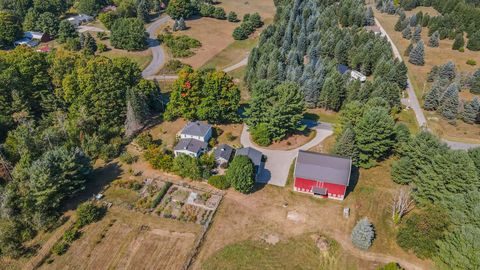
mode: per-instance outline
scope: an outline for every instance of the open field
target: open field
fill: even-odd
[[[48,261],[39,269],[178,269],[182,267],[189,253],[200,230],[200,226],[194,224],[178,222],[138,213],[121,208],[112,207],[101,221],[86,227],[80,239],[76,240],[67,253],[61,256],[52,256],[53,261]]]
[[[233,77],[234,81],[237,85],[239,88],[241,92],[241,103],[245,103],[250,99],[251,95],[244,81],[244,79],[246,72],[246,66],[239,68],[232,71],[228,72],[229,75]]]
[[[195,55],[187,58],[178,58],[183,62],[197,68],[204,66],[207,67],[213,67],[220,69],[238,62],[247,56],[249,52],[256,44],[259,36],[263,28],[259,29],[246,40],[240,41],[235,41],[232,36],[233,31],[241,22],[234,23],[213,18],[203,17],[195,17],[186,21],[188,29],[184,31],[174,32],[174,35],[186,35],[198,40],[203,44],[200,48],[194,49]],[[258,12],[266,24],[271,22],[275,13],[275,7],[272,0],[264,0],[240,2],[233,0],[224,0],[219,2],[218,6],[224,8],[227,14],[231,11],[236,12],[240,20],[244,14]],[[174,20],[169,20],[166,27],[171,29]],[[159,34],[164,31],[165,27],[161,27]]]
[[[480,53],[471,51],[466,48],[464,53],[457,51],[451,49],[454,40],[445,39],[440,41],[440,46],[436,48],[425,46],[425,66],[417,66],[413,65],[408,62],[408,57],[403,56],[408,68],[408,73],[417,96],[420,100],[421,105],[423,102],[423,97],[429,90],[431,86],[427,82],[427,76],[431,69],[435,65],[442,65],[450,61],[454,62],[459,72],[465,72],[470,73],[478,69],[478,66],[471,66],[466,64],[467,59],[480,59]],[[434,123],[427,117],[429,127],[438,134],[451,140],[466,141],[474,143],[480,143],[480,139],[477,138],[480,131],[480,127],[461,123],[464,127],[459,133],[454,126],[448,127],[446,121],[440,120],[441,124]],[[394,31],[394,26],[399,16],[380,13],[375,10],[375,15],[398,48],[402,55],[410,43],[410,41],[403,38],[401,32]],[[421,10],[432,14],[439,14],[434,9],[422,7],[407,12],[408,16]],[[422,28],[422,39],[426,45],[428,42],[428,28]],[[461,93],[462,98],[472,99],[474,95],[467,93]]]

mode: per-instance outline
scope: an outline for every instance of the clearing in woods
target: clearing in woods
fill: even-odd
[[[186,35],[198,40],[203,44],[200,48],[194,49],[195,55],[187,58],[179,58],[179,60],[196,68],[202,67],[207,63],[209,68],[213,65],[218,69],[238,62],[247,57],[249,52],[255,45],[259,34],[263,28],[258,30],[246,40],[242,41],[235,41],[232,36],[233,31],[241,22],[235,23],[208,17],[199,17],[186,20],[188,30],[175,32],[174,35]],[[273,0],[240,1],[230,0],[224,0],[215,6],[223,7],[227,15],[231,11],[237,13],[239,19],[242,20],[244,14],[258,12],[266,23],[272,22],[275,11]],[[173,20],[169,20],[166,26],[170,28],[173,24]],[[160,33],[164,31],[164,27],[160,29]],[[219,59],[215,59],[218,54]]]
[[[430,85],[427,81],[428,74],[434,65],[442,65],[450,61],[454,62],[459,72],[466,72],[471,73],[480,67],[465,64],[467,60],[472,59],[479,61],[480,57],[480,52],[469,51],[466,47],[464,52],[452,50],[453,40],[445,39],[440,41],[440,46],[436,48],[425,46],[425,66],[416,66],[408,62],[408,56],[403,55],[410,42],[409,40],[403,38],[401,32],[394,31],[394,26],[398,19],[398,15],[390,15],[385,13],[381,13],[375,10],[375,16],[379,21],[398,48],[404,59],[408,67],[408,72],[418,99],[423,105],[423,97],[430,89]],[[436,134],[445,139],[470,143],[480,143],[480,125],[470,125],[458,120],[456,126],[452,126],[444,119],[436,113],[424,111],[426,117],[428,122],[428,127]],[[439,14],[435,9],[428,7],[420,7],[410,11],[406,11],[407,17],[420,11],[435,16]],[[465,90],[461,92],[460,97],[468,100],[472,99],[474,95]],[[424,27],[422,30],[422,40],[428,45],[428,28]]]

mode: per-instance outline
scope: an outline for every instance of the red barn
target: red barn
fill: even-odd
[[[300,192],[312,194],[319,197],[343,200],[345,196],[346,190],[349,184],[351,171],[352,162],[350,158],[329,155],[304,151],[300,150],[296,160],[294,175],[294,190]]]

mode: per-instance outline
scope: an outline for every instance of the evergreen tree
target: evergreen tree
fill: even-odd
[[[331,76],[326,79],[319,97],[319,105],[324,108],[331,110],[338,111],[342,105],[344,100],[346,96],[346,91],[343,80],[342,76],[338,73],[334,72]]]
[[[452,83],[446,90],[442,97],[441,98],[441,103],[439,109],[442,115],[452,123],[454,123],[456,118],[458,114],[459,104],[459,87],[457,83]]]
[[[399,17],[394,27],[394,30],[398,32],[400,32],[404,30],[407,25],[403,22],[405,22],[403,18],[402,20],[402,17]]]
[[[361,218],[357,223],[353,229],[352,232],[351,236],[352,242],[356,247],[361,249],[366,250],[371,246],[375,237],[375,233],[373,225],[367,218]]]
[[[230,22],[238,22],[238,18],[237,14],[233,11],[232,11],[230,12],[229,12],[227,16],[227,20]]]
[[[378,107],[374,107],[366,110],[354,129],[355,135],[356,133],[357,146],[359,150],[359,165],[367,168],[375,165],[376,161],[387,157],[395,143],[394,121],[385,108]]]
[[[410,27],[406,27],[402,32],[402,37],[406,39],[411,39],[412,35],[411,29]]]
[[[462,115],[463,121],[469,124],[471,124],[475,123],[478,117],[479,113],[480,112],[473,107],[475,106],[472,106],[471,102],[465,102],[464,105],[464,109]]]
[[[428,111],[435,110],[436,110],[439,105],[440,95],[441,90],[439,85],[438,84],[434,84],[431,89],[427,94],[425,97],[424,108],[426,110],[430,110]]]
[[[423,66],[425,63],[425,59],[424,61],[425,54],[423,41],[419,41],[415,47],[412,50],[409,55],[409,62],[415,65]]]
[[[442,65],[439,71],[439,74],[440,78],[449,80],[449,81],[453,80],[456,76],[456,69],[455,65],[451,60],[444,65]]]
[[[137,6],[136,10],[137,18],[143,21],[144,22],[148,22],[149,18],[149,10],[148,3],[144,0],[138,0],[137,2]]]
[[[375,25],[374,15],[372,7],[368,7],[365,14],[365,25],[369,26],[374,25]]]
[[[453,44],[452,47],[453,50],[459,50],[464,47],[465,43],[464,41],[463,32],[459,33],[458,32],[455,36],[455,39]]]
[[[467,47],[469,50],[474,51],[480,51],[480,30],[476,30],[478,31],[471,35],[470,35],[468,40]]]
[[[335,145],[332,152],[334,154],[351,158],[354,165],[357,165],[358,159],[358,150],[355,143],[355,134],[352,128],[353,127],[347,126],[343,131],[343,132],[340,137],[337,138]]]
[[[474,94],[480,94],[480,69],[479,69],[473,74],[472,78],[470,92]]]
[[[416,172],[415,171],[414,162],[408,157],[402,157],[402,158],[392,164],[391,175],[393,181],[398,184],[404,184],[402,185],[408,184],[411,182]]]
[[[97,45],[95,40],[91,35],[91,34],[87,32],[87,33],[83,35],[83,40],[82,38],[83,44],[82,42],[82,47],[84,51],[87,55],[94,55],[97,49]]]
[[[412,51],[413,47],[413,45],[411,42],[407,47],[404,53],[404,56],[409,56],[411,51]]]
[[[20,24],[20,20],[12,13],[6,11],[0,10],[0,48],[5,48],[13,45],[14,42],[22,36],[22,29]]]
[[[230,162],[229,167],[226,173],[226,179],[230,182],[234,189],[242,193],[249,193],[253,190],[255,182],[254,175],[254,167],[252,161],[248,157],[244,156],[235,156],[231,163]]]
[[[417,16],[418,15],[414,14],[409,18],[409,23],[410,27],[415,27],[417,24]]]
[[[438,31],[436,31],[430,36],[429,40],[428,45],[430,47],[439,47],[439,45],[440,35]]]
[[[421,26],[417,25],[415,28],[412,38],[413,41],[416,42],[420,41],[421,39],[421,34],[422,30]]]
[[[64,21],[61,21],[59,26],[58,35],[57,41],[60,43],[64,43],[70,38],[74,38],[78,37],[78,34],[75,28],[71,23],[66,20],[62,20]]]
[[[447,234],[444,240],[438,242],[438,252],[436,259],[439,264],[442,268],[440,269],[480,269],[480,256],[478,256],[478,250],[480,250],[480,229],[478,226],[468,225],[463,225],[456,228],[451,232]]]

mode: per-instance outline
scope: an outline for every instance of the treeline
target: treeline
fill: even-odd
[[[461,91],[470,90],[471,93],[480,94],[480,69],[473,74],[462,74],[457,71],[453,62],[449,62],[441,66],[434,66],[428,76],[428,82],[432,83],[431,88],[425,97],[424,109],[439,112],[441,116],[448,120],[450,124],[455,124],[458,118],[469,124],[480,124],[480,100],[475,96],[471,101],[460,99],[459,95]]]
[[[161,109],[160,92],[158,86],[153,82],[142,79],[140,70],[136,64],[124,57],[113,60],[103,57],[86,57],[82,54],[63,52],[45,54],[22,48],[18,48],[12,51],[0,53],[0,136],[1,150],[6,159],[1,161],[11,165],[13,180],[5,173],[0,176],[0,255],[19,256],[25,251],[21,243],[32,238],[36,231],[50,227],[60,213],[60,209],[64,201],[84,189],[94,160],[98,158],[107,160],[118,155],[121,147],[130,136],[142,128],[148,115]]]
[[[427,132],[421,132],[412,137],[398,149],[399,160],[392,165],[392,177],[395,182],[405,185],[410,185],[412,189],[412,196],[419,210],[406,216],[398,232],[397,241],[402,248],[413,251],[419,258],[430,258],[435,261],[439,269],[480,269],[479,243],[480,237],[480,147],[469,151],[451,150],[435,136]]]
[[[441,39],[447,38],[454,39],[460,32],[463,39],[463,33],[466,32],[469,40],[467,44],[467,48],[473,51],[480,51],[480,6],[478,1],[450,0],[446,1],[442,0],[401,0],[398,7],[394,7],[393,10],[397,10],[397,8],[402,8],[406,10],[411,10],[418,6],[430,6],[434,8],[442,14],[441,16],[436,16],[428,17],[428,24],[424,24],[423,26],[428,26],[429,30],[429,37],[438,31]],[[388,11],[392,11],[393,1],[389,0],[377,0],[377,8],[382,7],[387,7]]]
[[[406,65],[394,59],[390,45],[387,40],[363,29],[363,27],[374,24],[373,11],[358,0],[349,0],[334,4],[329,1],[296,1],[279,5],[274,23],[266,28],[262,33],[258,47],[253,50],[250,56],[245,79],[252,94],[247,122],[252,129],[271,130],[271,134],[257,134],[261,137],[271,140],[278,140],[303,127],[297,124],[284,124],[293,123],[298,117],[298,110],[304,105],[308,107],[321,107],[337,111],[350,102],[356,100],[363,103],[374,97],[382,98],[393,108],[400,108],[400,95],[406,84]],[[363,84],[350,78],[348,74],[342,76],[337,70],[339,64],[348,65],[349,69],[357,70],[368,76],[372,75],[372,79]],[[288,97],[293,101],[284,108],[292,107],[290,112],[275,111],[274,107],[289,102]],[[288,86],[291,90],[289,94],[276,89],[277,84],[280,88]],[[297,101],[297,91],[303,100]],[[284,119],[282,123],[275,119]]]

